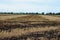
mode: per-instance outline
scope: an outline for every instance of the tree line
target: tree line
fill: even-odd
[[[10,12],[0,12],[0,14],[36,14],[40,15],[38,14],[43,15],[60,15],[60,12],[56,13],[48,12],[50,13],[45,13],[43,12],[39,13],[37,12],[35,13],[31,12],[33,13],[28,12],[30,13],[26,12],[27,13],[22,12],[18,13]]]

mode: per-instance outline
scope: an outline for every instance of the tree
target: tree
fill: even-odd
[[[44,15],[44,12],[42,12],[42,15]]]

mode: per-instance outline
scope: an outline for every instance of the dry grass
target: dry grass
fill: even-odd
[[[49,20],[41,16],[37,15],[28,15],[26,16],[20,17],[9,19],[11,21],[17,21],[21,22],[30,21],[47,21]]]
[[[12,31],[10,32],[5,32],[7,31],[0,32],[0,37],[7,37],[18,36],[18,35],[21,36],[25,34],[28,34],[33,32],[42,31],[47,31],[54,30],[58,29],[58,27],[54,27],[50,26],[52,27],[43,27],[45,28],[42,27],[38,28],[40,27],[34,28],[36,27],[31,28],[27,28],[19,29],[21,28],[12,29]]]
[[[28,16],[26,15],[2,15],[1,17],[0,15],[0,20],[6,21],[4,20],[15,18],[24,16]]]
[[[2,21],[3,20],[3,23],[2,23],[3,25],[9,25],[9,26],[19,24],[24,26],[23,28],[15,28],[15,29],[11,29],[11,32],[8,32],[8,31],[2,31],[2,32],[0,32],[0,38],[7,37],[11,38],[12,36],[20,36],[31,33],[38,32],[38,31],[50,31],[50,30],[57,30],[58,29],[60,30],[60,27],[59,27],[60,25],[57,25],[58,24],[60,23],[60,21],[59,21],[60,19],[58,17],[46,16],[46,15],[3,15],[3,16],[0,16],[0,19]],[[44,24],[45,27],[43,27],[43,25],[40,27],[40,26],[37,26],[35,27],[35,26],[32,27],[28,27],[28,26],[31,26],[31,25],[36,25],[36,24],[39,24],[40,25],[40,24]],[[56,26],[51,26],[49,24],[56,24]],[[50,27],[48,27],[47,25],[45,26],[45,24],[48,24]],[[24,28],[27,24],[28,26],[26,28]],[[11,23],[9,24],[10,21]],[[6,22],[5,24],[4,22]],[[14,26],[11,26],[14,27]],[[13,23],[15,23],[13,24]],[[44,24],[44,23],[46,23]],[[1,25],[0,26],[1,26]],[[4,27],[4,26],[3,26]]]
[[[58,17],[46,15],[40,15],[43,17],[47,19],[49,19],[49,21],[60,21],[60,18]]]
[[[59,17],[60,17],[60,15],[54,15],[52,16]]]

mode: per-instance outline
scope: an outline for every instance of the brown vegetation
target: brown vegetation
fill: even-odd
[[[7,16],[5,14],[6,18],[4,20],[3,19],[0,20],[0,40],[29,40],[30,39],[30,40],[40,40],[41,39],[41,40],[49,40],[52,39],[53,40],[54,39],[54,40],[60,40],[59,38],[60,38],[60,27],[59,26],[60,26],[60,21],[56,21],[55,19],[53,20],[51,18],[49,19],[48,17],[50,16],[47,16],[45,19],[44,15],[22,15],[22,16],[20,15],[19,17],[18,15],[14,15],[14,17],[12,15],[10,19],[10,16],[9,15]],[[3,18],[3,16],[0,16],[0,18]],[[9,17],[8,16],[9,16]],[[53,18],[54,18],[54,17]],[[51,19],[51,20],[50,19]]]

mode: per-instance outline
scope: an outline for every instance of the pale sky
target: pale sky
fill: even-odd
[[[0,12],[60,12],[60,0],[0,0]]]

